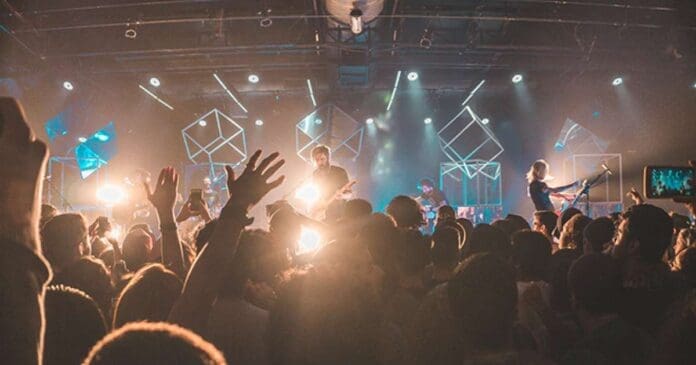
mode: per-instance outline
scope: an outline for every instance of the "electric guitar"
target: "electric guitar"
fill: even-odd
[[[355,180],[349,182],[340,188],[336,190],[336,192],[327,199],[322,199],[315,203],[310,211],[311,218],[316,219],[320,219],[326,212],[326,210],[330,204],[337,200],[341,199],[347,194],[352,192],[352,187],[358,182]]]

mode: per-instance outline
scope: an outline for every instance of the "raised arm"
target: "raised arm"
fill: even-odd
[[[565,185],[557,187],[547,187],[548,191],[551,193],[559,193],[572,188],[578,186],[578,182],[577,181],[570,184]]]
[[[200,333],[204,332],[208,314],[224,280],[224,269],[230,265],[236,252],[239,237],[245,226],[251,223],[252,219],[247,218],[248,211],[260,201],[265,195],[283,182],[284,176],[268,182],[284,163],[284,159],[273,163],[279,154],[273,153],[261,161],[257,168],[256,163],[261,155],[260,149],[250,159],[243,173],[237,179],[231,167],[227,166],[229,199],[222,211],[210,241],[202,251],[194,263],[184,284],[184,288],[181,296],[170,313],[169,320]]]
[[[161,255],[163,264],[182,278],[186,275],[184,267],[183,252],[180,240],[178,234],[177,225],[174,216],[174,207],[177,195],[178,179],[178,175],[173,167],[165,167],[160,173],[153,193],[148,184],[144,182],[144,186],[149,200],[156,209],[160,225],[160,229],[162,236]]]
[[[41,256],[41,248],[38,235],[42,184],[48,155],[47,146],[41,141],[37,139],[26,121],[20,106],[13,98],[0,98],[0,208],[0,256],[0,303],[0,351],[2,355],[2,362],[8,364],[40,364],[43,351],[43,335],[44,331],[43,300],[44,286],[50,278],[50,270]]]

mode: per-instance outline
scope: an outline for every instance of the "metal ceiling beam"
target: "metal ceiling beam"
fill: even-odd
[[[574,19],[513,16],[481,15],[442,15],[420,14],[398,14],[394,15],[381,15],[376,19],[409,19],[455,21],[482,21],[505,22],[560,24],[583,25],[592,25],[614,27],[659,29],[664,28],[672,28],[682,30],[696,31],[696,25],[653,24],[622,21],[606,21],[586,19]],[[230,22],[235,21],[259,21],[263,18],[257,14],[248,16],[226,16],[221,18],[201,17],[170,19],[142,20],[136,22],[138,27],[157,25],[194,23],[212,21]],[[44,27],[24,30],[20,29],[13,31],[17,33],[40,32],[54,32],[121,27],[125,27],[136,23],[132,21],[71,25],[52,27]],[[293,20],[330,19],[330,15],[295,14],[297,15],[273,15],[272,20]]]

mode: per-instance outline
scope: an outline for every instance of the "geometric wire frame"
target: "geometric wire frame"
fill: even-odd
[[[441,149],[443,152],[452,163],[454,168],[460,169],[470,178],[475,176],[483,171],[487,167],[487,163],[491,162],[501,154],[503,153],[504,149],[499,141],[486,124],[482,123],[481,119],[477,116],[469,106],[466,106],[446,124],[438,131],[438,137]],[[484,163],[470,164],[465,162],[476,160]],[[489,173],[489,178],[494,177]]]
[[[502,200],[501,166],[499,162],[486,161],[480,160],[471,160],[464,163],[441,162],[440,167],[440,187],[445,191],[447,198],[454,198],[450,201],[453,205],[466,206],[476,206],[480,207],[487,206],[502,206]]]
[[[194,121],[182,129],[182,135],[188,157],[194,164],[204,163],[209,165],[211,178],[217,175],[215,167],[224,163],[235,167],[242,163],[247,157],[247,147],[244,128],[228,116],[216,109],[212,110]],[[206,122],[201,125],[202,121]]]
[[[588,202],[578,204],[577,208],[581,209],[587,215],[591,217],[601,216],[616,211],[622,211],[623,207],[623,176],[622,155],[618,153],[595,153],[591,154],[575,154],[563,163],[566,170],[566,176],[570,176],[567,170],[572,169],[572,179],[576,181],[580,179],[590,179],[600,174],[603,170],[602,163],[611,169],[612,174],[607,174],[604,178],[599,180],[596,186],[590,190],[589,212],[585,211]],[[604,212],[607,208],[609,212]]]
[[[321,144],[328,146],[331,152],[331,157],[340,160],[357,160],[361,152],[364,132],[364,126],[340,108],[332,103],[327,103],[317,108],[299,121],[296,125],[295,131],[296,143],[296,153],[303,161],[311,163],[311,148]]]

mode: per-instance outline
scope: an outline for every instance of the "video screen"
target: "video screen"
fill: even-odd
[[[694,196],[694,189],[692,184],[694,177],[694,169],[689,167],[648,167],[646,170],[646,183],[650,185],[646,188],[646,194],[648,198],[669,198],[683,196]]]

